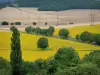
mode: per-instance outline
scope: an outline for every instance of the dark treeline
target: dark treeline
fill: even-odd
[[[63,10],[72,9],[100,9],[100,1],[98,0],[17,0],[15,3],[20,7],[38,7],[40,11],[41,10],[48,11],[46,10],[55,11]]]

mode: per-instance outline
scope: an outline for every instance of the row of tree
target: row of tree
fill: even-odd
[[[55,31],[54,27],[51,26],[47,29],[42,29],[38,27],[37,28],[27,27],[25,29],[26,32],[29,33],[39,35],[48,36],[52,36]]]
[[[76,35],[76,39],[78,40],[82,40],[80,41],[84,42],[93,44],[100,45],[100,34],[92,33],[91,33],[87,31],[83,32],[79,35],[80,34]]]
[[[0,24],[5,25],[9,25],[9,23],[10,22],[4,21]],[[16,23],[11,23],[11,25],[21,25],[21,22],[14,22]]]

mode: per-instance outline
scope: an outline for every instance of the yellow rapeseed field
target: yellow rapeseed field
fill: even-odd
[[[81,32],[88,31],[94,33],[100,33],[100,24],[98,24],[94,26],[78,26],[70,28],[66,28],[69,30],[70,34],[70,36],[74,37],[78,34],[83,33]],[[53,34],[58,35],[60,29],[57,29],[55,33]]]
[[[33,61],[39,58],[47,59],[48,58],[52,57],[57,51],[60,47],[71,47],[75,48],[75,49],[79,54],[81,58],[86,54],[90,53],[91,52],[87,50],[96,50],[98,49],[99,51],[100,47],[100,46],[96,46],[88,44],[76,42],[72,41],[59,39],[48,37],[47,37],[49,41],[49,49],[46,51],[41,51],[41,50],[37,48],[37,42],[38,40],[41,36],[29,34],[21,33],[21,37],[20,35],[21,41],[21,47],[23,58],[25,61]],[[0,56],[1,56],[7,59],[8,61],[10,58],[10,51],[11,53],[10,45],[11,41],[10,41],[12,33],[10,32],[0,32]],[[86,30],[90,30],[89,31],[98,33],[100,32],[99,28],[100,30],[100,26],[98,25],[94,26],[90,26],[82,27],[77,27],[71,28],[69,29],[71,33],[72,36],[75,36],[76,34]],[[57,31],[56,32],[57,34]],[[84,51],[85,50],[87,51]]]

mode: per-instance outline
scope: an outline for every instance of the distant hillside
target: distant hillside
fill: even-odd
[[[19,6],[24,7],[38,7],[40,11],[41,10],[60,10],[73,9],[100,9],[100,1],[98,0],[17,0],[16,2]]]
[[[53,11],[51,10],[57,11],[61,10],[74,9],[100,9],[100,0],[16,0],[16,2],[15,3],[10,5],[10,6],[14,6],[14,4],[20,7],[38,7],[40,11],[41,10],[45,10],[43,11],[47,10],[49,10]]]

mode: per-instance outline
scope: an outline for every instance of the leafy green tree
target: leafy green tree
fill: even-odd
[[[6,21],[4,21],[0,24],[4,25],[8,25],[10,24]]]
[[[15,22],[16,25],[21,25],[21,22]]]
[[[100,75],[100,70],[95,64],[91,63],[82,63],[84,64],[80,64],[78,65],[76,71],[77,69],[77,71],[76,75]]]
[[[100,45],[100,34],[95,34],[94,41],[94,43],[95,41],[97,45]]]
[[[36,30],[35,32],[36,28],[32,28],[32,33],[35,34]]]
[[[30,26],[28,27],[26,27],[25,30],[27,33],[31,33],[32,31],[32,27]]]
[[[49,46],[48,41],[48,39],[43,37],[42,37],[38,40],[37,44],[38,48],[42,48],[43,50]]]
[[[13,30],[13,33],[11,39],[11,48],[10,61],[12,68],[12,75],[22,75],[22,53],[20,49],[21,49],[20,42],[20,34],[18,30],[17,29],[17,28]]]
[[[92,40],[92,33],[91,33],[87,31],[83,32],[82,32],[80,36],[80,39],[84,42],[91,42]]]
[[[36,34],[40,34],[41,30],[38,26],[35,30],[35,32]]]
[[[78,33],[76,36],[77,41],[78,40],[80,39],[80,35]]]
[[[50,26],[48,30],[48,34],[52,36],[55,31],[54,27]]]
[[[69,34],[69,31],[66,29],[61,29],[59,32],[59,36],[61,36],[61,38],[67,38]]]
[[[59,66],[57,67],[63,68],[75,66],[79,63],[80,59],[78,53],[76,52],[75,51],[73,48],[69,47],[70,48],[59,48],[59,49],[56,54],[55,53],[54,60],[55,60],[57,65]]]
[[[16,27],[15,26],[11,26],[10,29],[12,31],[16,30]]]
[[[100,69],[100,57],[99,59],[100,55],[100,51],[99,50],[95,50],[97,51],[94,51],[84,57],[82,61],[85,62],[91,62],[97,64],[97,65]]]

